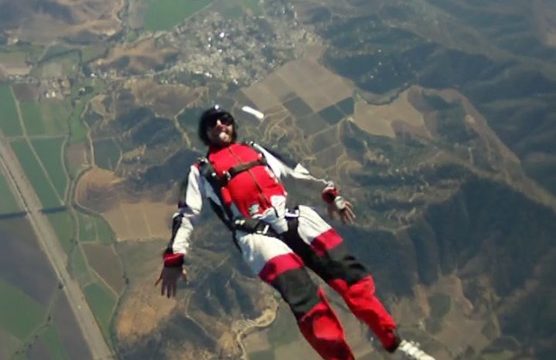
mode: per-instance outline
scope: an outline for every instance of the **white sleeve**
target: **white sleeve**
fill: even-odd
[[[190,239],[194,226],[198,222],[202,208],[204,195],[205,191],[203,182],[200,175],[197,165],[192,165],[181,195],[180,208],[173,216],[173,235],[168,248],[174,253],[186,254],[190,244]]]
[[[257,144],[252,145],[263,154],[266,160],[268,165],[278,179],[283,180],[289,178],[313,185],[318,185],[322,186],[323,191],[328,188],[333,188],[335,187],[333,182],[329,180],[315,177],[303,166],[299,163],[287,160],[275,153],[269,151],[263,147]]]

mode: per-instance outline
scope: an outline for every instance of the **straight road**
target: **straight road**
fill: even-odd
[[[76,319],[94,360],[106,360],[116,358],[106,342],[91,310],[78,283],[72,279],[66,268],[68,258],[46,216],[40,211],[42,206],[33,188],[29,182],[18,160],[8,144],[7,140],[0,131],[0,166],[5,174],[7,182],[16,190],[15,196],[19,199],[23,209],[27,212],[27,216],[42,249],[47,256],[59,280],[63,284],[63,288]]]

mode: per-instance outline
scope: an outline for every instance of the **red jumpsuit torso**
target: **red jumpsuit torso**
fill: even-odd
[[[274,175],[268,166],[262,165],[257,165],[234,176],[221,190],[221,197],[226,207],[234,204],[242,215],[249,218],[256,214],[262,213],[263,211],[272,206],[271,201],[272,196],[280,195],[285,196],[286,192],[283,186]],[[243,163],[247,163],[258,160],[262,155],[247,144],[235,143],[223,148],[209,150],[208,158],[218,175],[221,176],[230,169]]]

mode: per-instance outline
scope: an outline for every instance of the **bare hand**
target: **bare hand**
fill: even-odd
[[[156,281],[154,285],[157,286],[161,282],[161,294],[162,296],[166,295],[168,298],[176,296],[177,284],[180,277],[187,283],[187,274],[186,269],[180,266],[176,267],[170,267],[164,266],[161,272],[159,277]]]
[[[353,224],[356,218],[355,214],[353,210],[353,205],[349,201],[345,200],[343,202],[343,208],[339,208],[335,202],[328,204],[328,213],[330,218],[335,218],[335,214],[339,214],[341,221],[345,224]]]

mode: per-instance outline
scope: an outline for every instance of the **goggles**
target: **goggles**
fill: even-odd
[[[216,124],[219,119],[222,125],[231,125],[234,123],[234,119],[231,114],[224,110],[218,105],[214,105],[210,110],[210,112],[204,120],[207,128],[213,128]]]

